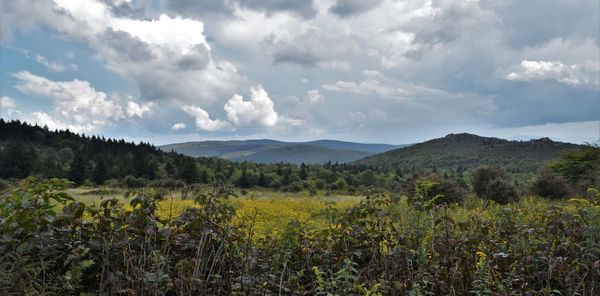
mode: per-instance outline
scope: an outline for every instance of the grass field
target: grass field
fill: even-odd
[[[297,221],[310,227],[321,228],[326,226],[327,219],[326,214],[327,209],[341,210],[349,208],[359,202],[363,197],[335,194],[327,195],[323,192],[311,197],[307,192],[289,193],[264,190],[246,190],[242,192],[237,192],[237,197],[231,197],[226,202],[234,207],[236,214],[234,222],[238,224],[242,223],[251,224],[255,233],[260,236],[270,234],[276,234],[291,221]],[[77,200],[91,207],[98,207],[102,201],[111,198],[116,198],[128,209],[132,209],[128,202],[130,198],[126,197],[128,190],[120,188],[89,188],[82,187],[69,189],[69,193]],[[163,219],[175,218],[184,211],[185,207],[199,207],[193,200],[193,194],[186,194],[180,191],[167,192],[157,204],[158,208],[157,215]]]

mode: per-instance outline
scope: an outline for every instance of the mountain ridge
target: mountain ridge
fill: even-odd
[[[554,141],[547,137],[525,141],[508,140],[494,137],[487,137],[466,133],[448,134],[448,135],[405,147],[370,156],[352,163],[356,164],[373,166],[391,169],[409,170],[416,168],[439,169],[437,168],[460,170],[470,169],[483,165],[496,165],[515,172],[533,172],[545,162],[559,157],[561,152],[577,149],[583,145]]]
[[[178,152],[189,156],[218,157],[236,161],[249,161],[261,163],[276,163],[280,162],[297,163],[311,163],[322,164],[328,162],[337,162],[342,163],[354,161],[371,155],[406,146],[398,145],[371,143],[360,143],[326,139],[303,142],[288,142],[269,139],[252,139],[250,140],[210,141],[198,141],[177,143],[159,146],[160,150]]]

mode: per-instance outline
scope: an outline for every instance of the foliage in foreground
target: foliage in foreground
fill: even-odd
[[[29,178],[11,194],[0,199],[0,295],[55,294],[62,295],[82,293],[121,295],[279,294],[292,295],[502,295],[527,294],[598,295],[600,287],[600,193],[592,190],[589,198],[573,199],[563,205],[538,199],[526,199],[503,206],[488,201],[468,200],[461,206],[439,204],[434,182],[419,182],[414,197],[391,198],[373,195],[347,210],[337,210],[332,207],[320,213],[327,218],[328,227],[316,229],[293,219],[276,234],[269,236],[255,236],[253,218],[236,222],[234,208],[223,200],[231,195],[228,190],[221,188],[196,197],[199,207],[189,208],[177,217],[159,218],[151,190],[134,193],[127,209],[115,199],[104,200],[99,209],[88,208],[63,192],[69,182],[55,179],[38,182]],[[56,202],[65,204],[60,211],[54,206]]]

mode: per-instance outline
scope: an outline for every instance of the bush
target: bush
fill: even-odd
[[[141,178],[137,178],[130,175],[128,175],[122,180],[123,186],[127,187],[128,188],[141,188],[141,187],[145,186],[145,179]]]
[[[542,197],[546,198],[555,199],[559,199],[567,197],[571,191],[569,186],[564,178],[548,168],[544,167],[538,171],[537,175],[530,185],[529,190],[532,194]]]
[[[279,180],[275,180],[270,183],[269,187],[273,189],[278,189],[282,187],[281,182],[277,181]]]
[[[500,168],[491,166],[484,166],[475,170],[472,177],[472,183],[475,194],[480,198],[494,201],[501,204],[506,204],[510,202],[518,200],[518,193],[509,175]]]
[[[418,185],[425,181],[432,182],[428,192],[434,196],[440,196],[437,199],[436,204],[447,204],[459,202],[463,200],[466,192],[459,184],[456,180],[448,177],[444,177],[435,173],[422,173],[413,175],[406,183],[405,181],[406,186],[400,189],[401,193],[408,196],[415,196],[417,193],[417,189]]]
[[[9,188],[9,184],[6,180],[0,179],[0,192],[3,192]]]
[[[303,190],[302,184],[300,182],[296,181],[288,185],[283,187],[283,191],[293,192],[295,193],[299,192]]]
[[[600,146],[589,145],[580,149],[563,153],[560,159],[552,165],[552,169],[560,174],[580,193],[585,193],[588,188],[596,187],[600,186]]]

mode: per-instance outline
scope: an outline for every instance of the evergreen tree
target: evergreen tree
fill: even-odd
[[[106,165],[103,159],[99,158],[94,169],[93,174],[93,180],[96,184],[101,185],[103,184],[107,177],[107,174]]]
[[[248,174],[246,169],[243,169],[239,179],[238,180],[238,186],[241,188],[248,188],[249,186]]]
[[[300,166],[300,170],[299,175],[300,179],[305,180],[307,179],[308,175],[307,168],[303,161]]]
[[[194,160],[184,159],[180,164],[179,171],[179,175],[178,177],[188,183],[193,183],[198,181],[198,174],[196,164]]]
[[[265,175],[263,170],[261,168],[259,176],[258,185],[262,187],[267,187],[268,184],[267,183]]]
[[[145,158],[143,154],[141,153],[136,153],[133,158],[133,172],[136,177],[144,177],[147,172],[147,168]]]
[[[84,184],[85,176],[86,163],[82,155],[82,153],[78,152],[75,156],[69,170],[68,175],[69,180],[73,182],[78,185]]]
[[[27,147],[22,141],[17,139],[8,148],[2,157],[2,166],[0,166],[0,175],[4,178],[17,178],[21,179],[30,175],[35,164],[35,154],[33,153],[31,148]]]
[[[175,175],[175,167],[171,162],[167,162],[167,164],[165,166],[165,170],[168,176],[170,177],[174,177]]]

